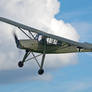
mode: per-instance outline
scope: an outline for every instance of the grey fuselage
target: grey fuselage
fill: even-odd
[[[70,46],[66,44],[62,45],[53,44],[49,43],[51,44],[46,44],[46,54],[57,54],[70,53],[83,52],[92,52],[92,50],[90,49],[80,49],[80,50],[75,46],[70,45],[72,46]],[[43,43],[42,43],[39,41],[31,39],[32,40],[28,39],[25,39],[27,40],[19,40],[20,44],[20,49],[27,49],[33,52],[42,53],[43,53],[44,47]]]

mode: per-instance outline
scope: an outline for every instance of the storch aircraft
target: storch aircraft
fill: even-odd
[[[20,41],[15,33],[14,32],[14,36],[17,48],[24,50],[25,50],[25,54],[22,60],[20,61],[19,61],[18,65],[19,67],[23,67],[24,63],[29,60],[34,59],[35,59],[35,60],[40,68],[39,67],[38,74],[41,75],[45,72],[44,71],[43,67],[46,54],[58,54],[69,53],[84,52],[92,52],[92,44],[86,42],[80,43],[82,42],[77,42],[72,40],[61,37],[51,34],[44,32],[38,29],[33,28],[20,23],[18,23],[9,19],[1,17],[0,16],[0,21],[7,23],[16,27],[26,35],[29,39],[20,39]],[[37,57],[41,56],[39,55],[42,55],[42,59],[41,64],[38,62]],[[28,59],[27,59],[30,54],[34,55],[32,56],[34,57],[32,57]],[[31,35],[30,36],[27,34],[27,30]],[[38,55],[37,55],[34,53],[38,53]]]

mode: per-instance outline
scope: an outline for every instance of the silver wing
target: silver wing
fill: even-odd
[[[9,19],[8,19],[1,17],[0,16],[0,21],[10,24],[19,28],[21,28],[28,31],[36,33],[40,35],[42,35],[48,38],[50,38],[58,40],[58,41],[66,43],[72,46],[75,46],[80,49],[82,48],[83,49],[92,49],[92,44],[86,43],[82,43],[71,40],[61,37],[51,34],[47,33],[37,29],[30,27],[20,23],[18,23]]]

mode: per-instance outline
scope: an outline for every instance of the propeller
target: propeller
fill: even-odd
[[[13,35],[17,48],[21,48],[21,45],[17,35],[16,34],[15,30],[13,31],[12,32]],[[17,57],[18,60],[21,59],[22,55],[23,56],[24,53],[25,52],[19,49],[17,49],[17,55],[18,59]]]
[[[20,41],[19,41],[17,36],[15,32],[13,32],[13,34],[15,41],[17,48],[20,48],[21,46]]]

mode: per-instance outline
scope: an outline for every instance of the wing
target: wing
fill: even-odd
[[[9,19],[8,19],[1,17],[0,16],[0,21],[4,22],[17,27],[20,28],[21,28],[28,31],[36,33],[40,35],[42,35],[48,38],[50,38],[58,40],[58,41],[66,43],[72,46],[75,46],[80,49],[82,48],[87,49],[92,49],[92,45],[86,44],[87,43],[82,43],[71,40],[61,37],[51,34],[47,33],[37,29],[30,27],[20,23],[18,23]]]

